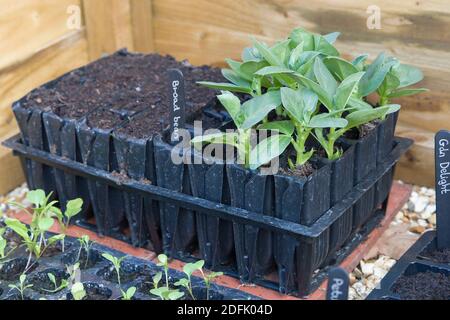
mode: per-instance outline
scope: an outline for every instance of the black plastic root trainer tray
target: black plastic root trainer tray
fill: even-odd
[[[329,267],[338,264],[353,250],[376,225],[385,213],[390,188],[396,163],[413,142],[404,138],[395,138],[394,147],[385,160],[372,171],[347,194],[309,226],[304,225],[274,216],[265,215],[252,208],[239,208],[222,203],[217,199],[203,199],[181,192],[184,190],[172,190],[122,176],[40,150],[23,144],[19,136],[15,136],[4,142],[5,146],[14,150],[15,154],[21,157],[86,179],[98,183],[106,184],[117,189],[158,201],[160,206],[167,205],[180,208],[186,212],[195,212],[196,218],[202,217],[227,221],[233,225],[234,230],[257,233],[256,240],[260,233],[288,242],[289,246],[284,247],[282,242],[273,242],[273,248],[278,247],[278,261],[283,258],[286,263],[273,263],[270,270],[264,272],[277,271],[279,281],[265,273],[257,274],[250,280],[254,283],[283,292],[306,296],[318,287],[325,278]],[[355,205],[364,198],[368,192],[380,193],[387,195],[381,205],[374,201],[362,203],[369,212],[365,224],[350,234],[348,224],[342,222],[357,215]],[[242,279],[235,261],[226,264],[214,266],[214,269]],[[258,240],[251,244],[247,244],[248,253],[258,257],[255,253],[259,252]],[[198,258],[193,251],[192,254],[171,255],[186,261],[192,261]],[[337,239],[342,243],[339,249],[331,243]],[[220,238],[220,242],[227,241],[233,242],[235,239]],[[347,225],[346,232],[342,229],[341,225]],[[242,254],[235,249],[236,255]],[[244,256],[237,259],[249,259]]]
[[[447,255],[447,259],[443,261],[442,257],[434,256],[430,255],[437,250],[436,231],[428,231],[422,235],[418,241],[407,251],[381,281],[380,286],[374,289],[367,298],[369,300],[401,300],[412,298],[404,295],[406,294],[399,292],[397,286],[400,280],[420,274],[433,274],[445,281],[446,278],[446,286],[441,283],[435,285],[438,285],[437,290],[447,290],[447,297],[440,296],[439,299],[450,300],[450,255]],[[425,295],[421,299],[433,299],[433,295],[426,296],[423,288],[417,287],[416,289]],[[410,290],[414,290],[413,286]],[[442,291],[438,294],[442,295]]]
[[[44,256],[36,262],[27,273],[26,284],[33,284],[31,288],[24,290],[24,300],[37,300],[43,298],[50,300],[73,300],[72,296],[68,287],[55,293],[50,293],[45,290],[54,290],[54,286],[46,274],[53,273],[59,286],[62,279],[69,279],[66,266],[71,266],[78,262],[80,266],[80,281],[84,286],[86,293],[86,300],[120,300],[122,296],[120,289],[125,290],[133,286],[137,289],[133,300],[161,300],[149,292],[153,287],[153,277],[159,272],[163,272],[163,269],[152,262],[127,255],[121,263],[121,289],[117,281],[117,275],[111,263],[101,256],[104,252],[119,258],[125,256],[123,253],[95,243],[87,253],[84,249],[80,250],[80,245],[77,239],[67,237],[65,241],[65,251],[61,252],[61,246],[55,246],[49,255]],[[16,285],[27,264],[28,254],[24,249],[20,248],[15,250],[13,254],[4,261],[0,262],[0,300],[21,300],[19,292],[10,288],[9,284]],[[196,300],[259,300],[259,298],[238,290],[222,286],[212,283],[209,293],[209,298],[206,297],[207,293],[206,286],[201,278],[194,276],[192,279],[193,293]],[[182,288],[173,285],[180,279],[187,277],[184,273],[173,269],[169,269],[169,284],[173,289],[177,288],[185,294],[180,300],[192,300],[191,296]],[[164,276],[159,286],[164,286]]]

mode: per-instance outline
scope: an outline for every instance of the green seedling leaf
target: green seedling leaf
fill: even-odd
[[[230,69],[222,69],[222,71],[221,71],[224,78],[225,78],[233,84],[240,87],[246,87],[251,88],[251,86],[250,82],[249,82],[244,79],[243,79],[232,70]]]
[[[241,114],[241,103],[238,97],[231,93],[232,92],[224,91],[226,92],[222,92],[222,94],[217,97],[218,99],[227,111],[233,120],[236,126],[239,128],[242,124],[244,120]]]
[[[317,95],[311,90],[305,88],[301,88],[297,90],[295,90],[288,88],[281,88],[281,98],[283,106],[296,121],[302,124],[307,123],[311,114],[315,111],[319,99]]]
[[[51,282],[56,286],[57,286],[56,277],[51,273],[47,273],[47,275]]]
[[[158,265],[160,266],[163,266],[168,264],[168,257],[166,255],[162,254],[161,254],[157,256],[159,263]]]
[[[200,136],[194,137],[191,141],[191,142],[197,149],[201,150],[202,149],[197,146],[200,144],[206,143],[217,144],[226,144],[234,146],[238,146],[238,140],[239,136],[238,133],[233,132],[231,133],[225,133],[219,132],[221,133],[217,133]]]
[[[169,292],[168,297],[169,300],[177,300],[181,299],[184,295],[184,293],[179,291],[173,291],[173,290]]]
[[[309,89],[316,93],[321,103],[324,105],[331,111],[333,110],[333,105],[332,98],[320,85],[306,77],[298,73],[291,75],[299,82],[304,86]]]
[[[41,231],[47,231],[52,227],[54,223],[54,219],[53,218],[49,218],[43,217],[38,220],[38,226]]]
[[[261,69],[255,73],[256,75],[265,76],[275,75],[284,74],[294,73],[294,71],[286,68],[285,67],[273,66],[269,66]]]
[[[194,263],[187,263],[183,268],[184,273],[188,275],[189,276],[191,276],[195,271],[200,270],[203,268],[205,262],[202,260],[201,260]]]
[[[76,198],[78,199],[71,200],[67,202],[66,207],[65,215],[67,218],[71,218],[77,215],[82,210],[83,200],[80,198]]]
[[[253,81],[252,80],[252,76],[253,75],[242,72],[241,67],[242,63],[231,59],[225,59],[226,62],[230,67],[240,78],[244,79],[249,82]]]
[[[7,242],[1,235],[0,237],[0,259],[3,259],[5,256],[5,252],[7,244]]]
[[[362,125],[371,121],[385,117],[387,114],[395,112],[400,109],[400,105],[389,105],[367,110],[361,110],[350,113],[346,118],[348,122],[347,129],[350,129]]]
[[[306,30],[302,28],[295,28],[291,33],[289,37],[292,41],[292,42],[295,46],[301,43],[303,43],[304,49],[304,51],[314,51],[315,47],[314,39],[314,35]]]
[[[253,42],[255,47],[258,51],[259,53],[270,65],[275,66],[284,66],[283,61],[276,55],[264,44],[253,38]]]
[[[283,65],[286,63],[289,58],[290,50],[290,45],[291,41],[292,40],[288,39],[287,40],[281,41],[275,44],[274,46],[269,49],[273,54],[275,56],[283,63]]]
[[[40,189],[37,190],[29,191],[26,196],[26,199],[37,207],[43,206],[46,202],[46,196],[44,191]]]
[[[78,282],[71,287],[71,293],[73,297],[73,299],[79,301],[79,300],[83,300],[85,298],[87,294],[82,283]]]
[[[339,53],[337,49],[321,35],[314,35],[314,50],[320,52],[325,55],[334,56],[339,56]]]
[[[154,287],[157,288],[162,278],[162,272],[157,272],[159,273],[156,273],[152,280],[153,280]]]
[[[387,74],[390,70],[397,62],[395,59],[385,57],[384,53],[381,53],[371,65],[367,68],[366,72],[362,78],[359,85],[359,95],[362,97],[367,96],[377,90],[383,82]]]
[[[126,300],[131,300],[135,294],[137,289],[135,288],[137,287],[130,287],[130,289],[129,287],[123,296],[123,299]]]
[[[6,225],[22,238],[25,241],[31,241],[30,237],[28,231],[29,233],[27,226],[16,219],[6,218],[5,221]]]
[[[255,170],[261,166],[267,163],[284,152],[291,142],[291,137],[284,135],[273,135],[259,143],[250,153],[250,169]]]
[[[324,39],[331,44],[335,43],[337,39],[340,35],[342,33],[338,32],[333,32],[323,36]]]
[[[245,74],[253,76],[256,72],[265,67],[269,66],[269,64],[264,60],[260,60],[262,61],[248,61],[241,64],[240,68],[241,72],[245,73]]]
[[[327,113],[323,113],[312,117],[310,121],[309,126],[313,128],[343,128],[347,126],[348,125],[348,121],[346,119],[338,118],[335,116],[331,115]]]
[[[187,288],[189,287],[189,283],[190,283],[188,279],[184,278],[181,279],[173,284],[176,286],[181,286]]]
[[[270,112],[278,107],[281,103],[280,91],[270,91],[260,96],[257,96],[247,101],[243,104],[242,109],[244,121],[240,128],[241,129],[249,129],[251,128],[265,118]]]
[[[369,110],[374,108],[369,104],[362,100],[351,96],[348,102],[348,106],[349,106],[357,110]]]
[[[257,62],[261,61],[262,57],[260,56],[258,51],[255,48],[251,47],[245,47],[243,51],[241,57],[244,62],[251,61]]]
[[[423,88],[419,88],[421,89],[403,89],[395,91],[388,95],[389,98],[395,98],[413,95],[425,92],[427,92],[430,90]]]
[[[397,67],[393,68],[393,72],[397,77],[400,81],[400,83],[399,88],[403,88],[417,83],[423,80],[423,74],[421,70],[413,66],[405,64],[399,64]]]
[[[359,72],[358,68],[353,65],[353,64],[349,62],[344,59],[337,57],[333,57],[329,56],[331,57],[324,57],[323,61],[325,65],[334,76],[341,81],[347,78],[351,75],[356,73]]]
[[[364,71],[364,64],[368,57],[368,55],[366,54],[362,55],[360,55],[355,58],[352,62],[352,63],[358,70],[359,71]]]
[[[212,89],[229,91],[236,92],[251,94],[252,93],[252,89],[251,88],[238,86],[230,83],[218,83],[202,81],[200,81],[196,83],[198,84]]]
[[[336,110],[341,110],[345,108],[352,94],[357,88],[359,82],[363,76],[365,72],[358,72],[351,75],[344,79],[337,89],[334,98],[334,105]]]
[[[48,239],[48,245],[51,245],[59,241],[63,241],[61,240],[65,239],[65,235],[63,234],[59,234],[54,236],[53,236]]]
[[[314,74],[317,80],[321,87],[322,87],[329,97],[333,97],[335,95],[338,85],[338,84],[331,73],[330,72],[320,58],[316,58],[314,64]]]
[[[279,132],[289,136],[292,136],[294,132],[295,128],[294,124],[290,121],[288,120],[284,120],[286,121],[279,121],[269,122],[259,125],[258,128],[260,130],[268,130],[279,131]]]
[[[300,59],[303,52],[303,42],[300,42],[291,53],[290,56],[288,63],[289,68],[290,68],[293,70],[297,70],[301,65],[301,61]]]

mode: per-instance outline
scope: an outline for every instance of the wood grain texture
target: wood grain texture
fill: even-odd
[[[91,60],[95,60],[105,54],[112,53],[117,50],[125,47],[133,51],[133,35],[130,10],[130,1],[126,0],[83,0],[83,11],[87,34],[89,56]]]
[[[155,46],[157,51],[174,55],[178,58],[188,58],[195,64],[211,63],[220,66],[226,57],[238,58],[242,48],[250,43],[249,36],[254,35],[263,40],[270,42],[283,37],[294,27],[301,26],[317,32],[324,33],[340,30],[343,34],[336,45],[342,52],[353,56],[363,53],[369,53],[373,59],[381,50],[394,55],[403,62],[413,64],[424,70],[425,79],[421,85],[429,88],[432,92],[398,100],[404,107],[399,121],[430,131],[436,131],[443,128],[450,129],[450,49],[450,7],[446,0],[424,1],[415,0],[389,1],[363,0],[359,1],[341,0],[319,0],[315,1],[297,0],[288,1],[284,0],[236,0],[218,1],[196,0],[153,0]],[[367,25],[367,7],[377,5],[381,11],[381,29],[368,30]]]
[[[153,15],[152,0],[130,0],[130,10],[132,27],[134,51],[147,53],[155,51],[154,41],[153,28]]]

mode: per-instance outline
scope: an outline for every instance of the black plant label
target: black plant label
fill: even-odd
[[[442,130],[435,135],[435,180],[436,191],[437,233],[438,248],[450,248],[450,131]]]
[[[326,295],[326,300],[348,300],[349,284],[349,277],[348,272],[341,268],[337,267],[330,270],[328,274],[328,281]]]
[[[183,73],[178,69],[169,69],[168,72],[169,77],[170,103],[170,126],[171,140],[172,144],[180,142],[180,130],[185,127],[185,85]]]

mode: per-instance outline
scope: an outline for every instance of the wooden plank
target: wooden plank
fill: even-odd
[[[434,188],[434,133],[423,130],[419,130],[413,126],[406,126],[399,123],[396,134],[413,139],[415,142],[411,149],[403,156],[398,165],[396,171],[396,178],[408,183],[412,183],[420,185]]]
[[[38,1],[32,0],[0,0],[0,53],[0,70],[18,61],[22,60],[57,39],[73,31],[69,28],[73,26],[67,23],[73,13],[71,9],[80,5],[80,0],[42,0]]]
[[[118,49],[126,47],[130,50],[133,50],[133,36],[131,24],[130,5],[129,0],[83,0],[83,13],[86,25],[88,45],[89,59],[94,60],[105,54],[112,53]]]
[[[0,71],[0,95],[2,99],[0,103],[0,140],[2,141],[7,138],[18,132],[14,117],[11,110],[11,106],[12,102],[20,98],[34,88],[88,62],[87,49],[87,44],[85,38],[84,29],[65,36],[49,46],[40,50],[26,59],[14,65]],[[0,195],[9,191],[24,181],[23,173],[18,159],[12,156],[11,152],[7,149],[0,146]]]
[[[153,52],[155,48],[154,46],[153,25],[153,15],[152,0],[130,0],[131,12],[132,29],[133,35],[133,40],[134,50],[137,51],[146,53]]]

